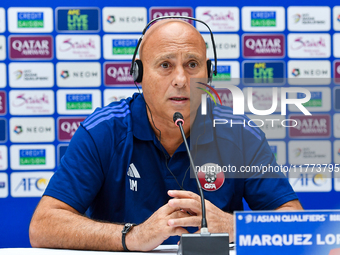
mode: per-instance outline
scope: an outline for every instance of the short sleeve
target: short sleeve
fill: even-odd
[[[44,195],[53,197],[69,205],[81,213],[84,213],[94,200],[102,185],[104,180],[104,175],[97,147],[88,131],[80,124],[69,145],[65,154],[61,160],[60,165],[55,173],[52,177],[45,191]]]

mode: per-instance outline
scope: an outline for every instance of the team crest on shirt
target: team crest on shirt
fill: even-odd
[[[198,177],[202,187],[205,191],[215,191],[222,187],[224,183],[225,179],[224,173],[222,172],[220,167],[216,164],[212,163],[207,163],[200,167],[198,174]]]

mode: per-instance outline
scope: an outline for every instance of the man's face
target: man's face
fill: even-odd
[[[193,112],[196,110],[200,102],[200,97],[196,100],[190,100],[190,78],[202,78],[207,77],[206,52],[206,47],[204,41],[200,35],[194,28],[180,22],[169,22],[156,29],[150,33],[143,47],[141,56],[144,70],[142,85],[145,99],[151,109],[153,116],[168,119],[172,122],[172,117],[175,112],[181,112],[186,120],[190,115],[190,105]]]

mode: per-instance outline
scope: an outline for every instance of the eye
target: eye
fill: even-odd
[[[169,63],[165,62],[161,64],[161,67],[165,69],[169,68]]]
[[[195,62],[190,62],[189,65],[190,68],[194,68],[197,67],[197,63]]]

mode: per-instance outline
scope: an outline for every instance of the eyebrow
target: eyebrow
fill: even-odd
[[[174,53],[171,53],[163,55],[156,59],[157,63],[158,62],[165,60],[176,58],[176,54]],[[198,60],[201,58],[196,54],[190,53],[186,53],[188,54],[185,54],[185,58],[190,59],[194,59]]]

